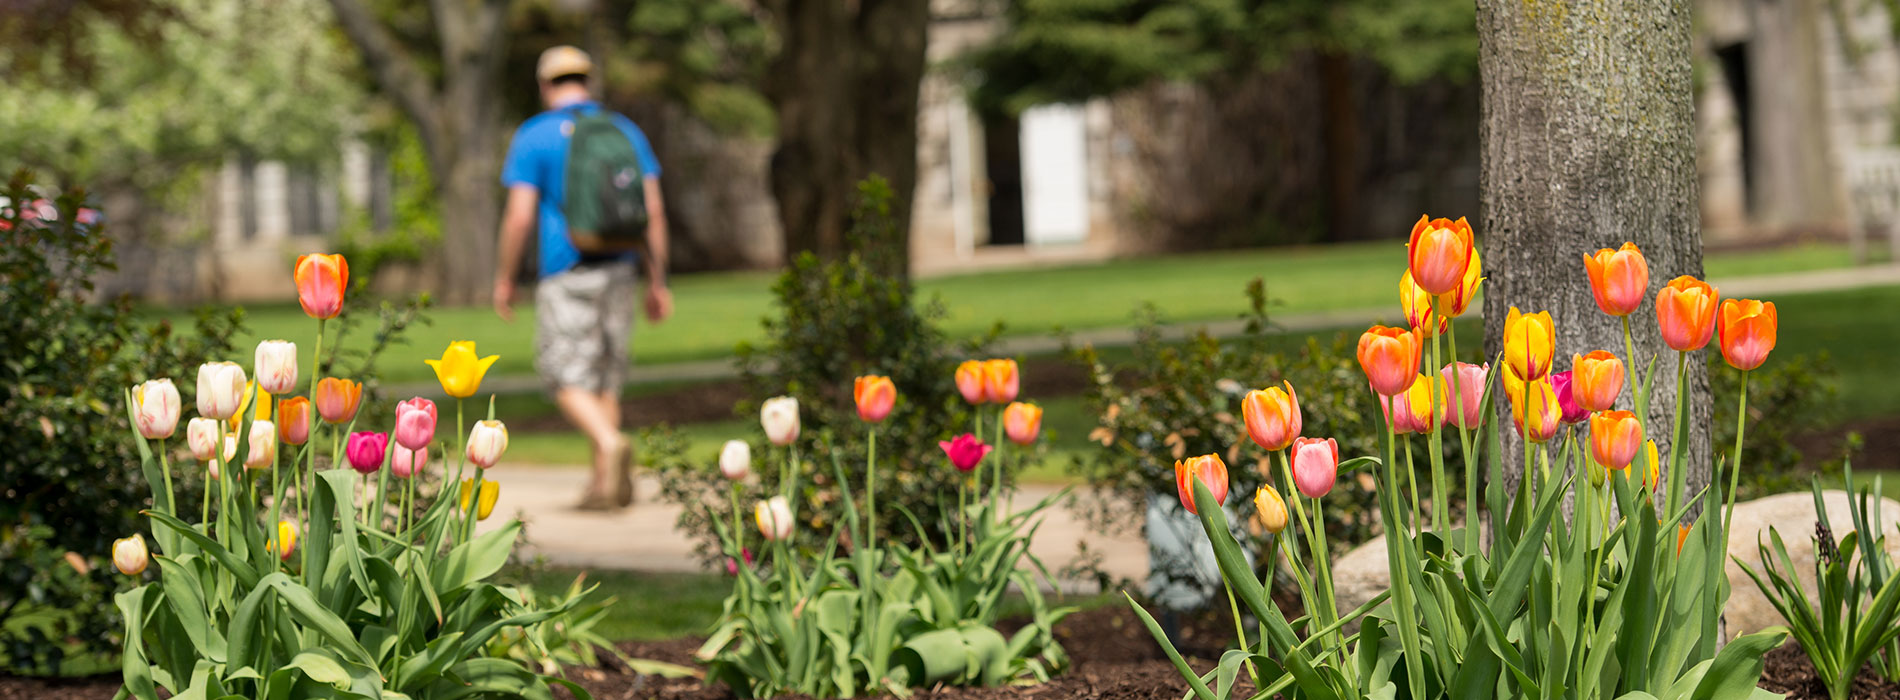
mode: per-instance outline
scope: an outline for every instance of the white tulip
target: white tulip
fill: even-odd
[[[780,446],[790,445],[798,438],[800,431],[800,422],[797,399],[787,396],[781,396],[765,400],[761,410],[761,424],[770,442]]]

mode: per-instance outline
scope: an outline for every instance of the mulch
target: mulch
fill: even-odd
[[[1074,662],[1071,670],[1046,684],[989,688],[936,688],[920,690],[915,696],[927,700],[1048,700],[1074,698],[1088,700],[1178,700],[1187,688],[1140,621],[1124,606],[1112,605],[1072,615],[1057,626],[1057,636]],[[736,696],[724,686],[707,687],[695,679],[666,679],[638,676],[609,659],[602,668],[569,668],[568,677],[600,700],[730,700]],[[72,679],[0,677],[0,700],[109,700],[120,686],[117,674]],[[1828,700],[1826,692],[1804,654],[1792,643],[1768,653],[1761,687],[1796,700]],[[1196,668],[1208,668],[1230,641],[1231,629],[1214,617],[1186,620],[1181,627],[1181,650]],[[655,642],[624,642],[618,647],[629,656],[692,666],[701,639],[688,638]],[[1889,683],[1864,669],[1851,696],[1857,700],[1900,700],[1900,684]],[[810,700],[804,696],[785,696],[779,700]]]

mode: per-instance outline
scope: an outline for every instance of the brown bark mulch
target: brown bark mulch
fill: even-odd
[[[1763,678],[1759,686],[1770,691],[1785,694],[1788,700],[1830,700],[1827,690],[1806,655],[1797,644],[1791,642],[1769,652],[1765,658]],[[1900,684],[1892,683],[1881,678],[1870,668],[1863,668],[1849,696],[1855,700],[1900,700]]]

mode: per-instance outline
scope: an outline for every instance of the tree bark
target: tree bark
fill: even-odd
[[[488,300],[494,271],[500,204],[498,179],[504,127],[501,121],[501,101],[496,91],[507,36],[503,29],[509,0],[431,0],[441,78],[433,79],[422,69],[421,54],[429,48],[404,45],[361,0],[329,0],[341,27],[359,52],[382,92],[395,102],[416,127],[430,162],[442,219],[441,253],[438,260],[438,300],[450,304],[472,304]]]
[[[1501,350],[1503,323],[1513,304],[1529,312],[1550,310],[1556,325],[1556,370],[1568,370],[1572,355],[1603,348],[1625,357],[1621,320],[1603,313],[1594,303],[1581,255],[1633,240],[1649,260],[1651,300],[1630,317],[1639,362],[1625,361],[1639,381],[1653,360],[1656,378],[1645,430],[1663,452],[1665,484],[1675,415],[1677,353],[1663,345],[1656,324],[1654,293],[1677,275],[1703,276],[1691,76],[1691,13],[1689,0],[1600,0],[1536,3],[1513,0],[1478,0],[1482,100],[1479,234],[1484,238],[1486,354],[1493,357]],[[1701,351],[1688,355],[1689,423],[1685,459],[1689,494],[1709,481],[1711,398]],[[1506,487],[1514,489],[1522,475],[1522,444],[1509,424],[1510,408],[1499,391]],[[1626,390],[1618,406],[1633,407],[1633,396]]]
[[[924,66],[929,3],[924,0],[777,0],[769,4],[783,45],[771,65],[768,95],[777,109],[779,145],[771,160],[771,185],[783,227],[787,260],[807,250],[828,257],[844,254],[856,183],[872,173],[883,176],[893,189],[892,213],[904,231],[908,231],[916,177],[918,101]],[[908,244],[897,255],[883,256],[898,266],[887,274],[908,275]]]

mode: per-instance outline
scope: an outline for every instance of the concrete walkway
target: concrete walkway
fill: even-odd
[[[682,508],[658,500],[659,482],[649,475],[636,480],[636,504],[631,508],[611,513],[582,512],[571,509],[587,479],[587,472],[579,467],[506,465],[486,472],[485,477],[502,484],[495,513],[477,529],[488,531],[500,526],[508,516],[524,521],[526,534],[520,552],[525,557],[544,557],[549,564],[574,567],[663,572],[702,572],[692,541],[673,528]],[[1102,567],[1114,576],[1142,580],[1148,571],[1147,545],[1137,532],[1118,536],[1100,533],[1059,504],[1044,511],[1044,522],[1030,549],[1053,573],[1076,557],[1078,542],[1103,556]],[[1011,501],[1020,508],[1031,506],[1061,490],[1058,486],[1029,485]]]

